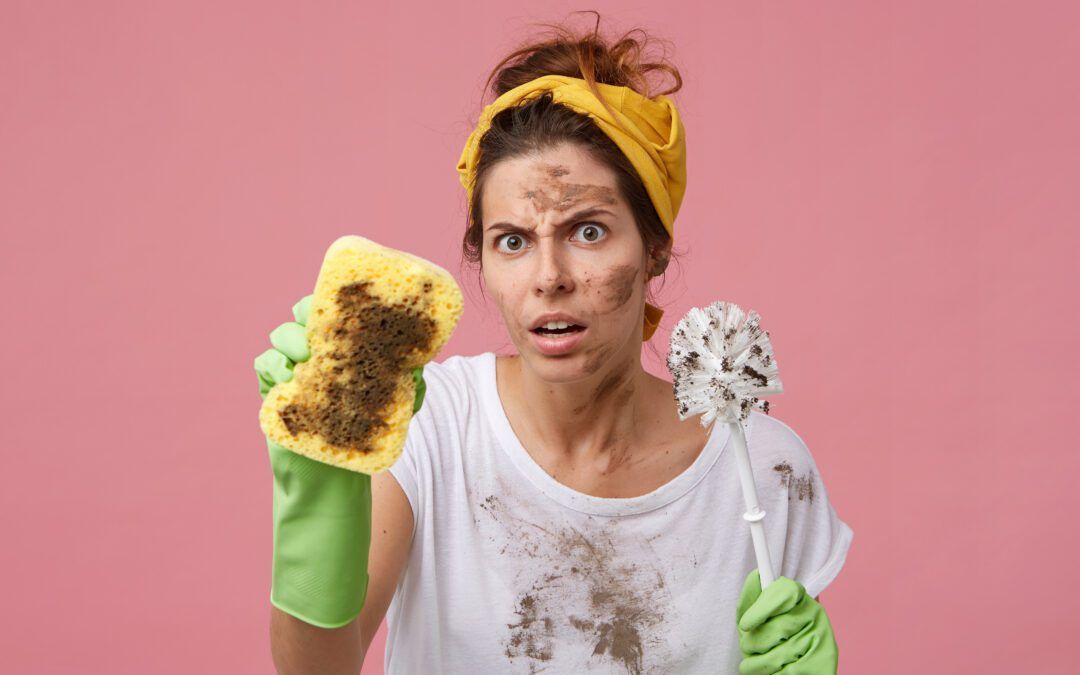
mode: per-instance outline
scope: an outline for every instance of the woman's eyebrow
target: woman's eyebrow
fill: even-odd
[[[577,212],[562,222],[556,227],[561,228],[580,220],[582,218],[602,214],[613,216],[611,212],[601,207],[593,207]],[[535,228],[527,228],[504,222],[499,222],[488,227],[486,231],[493,231],[497,230],[502,231],[531,233],[535,231]]]

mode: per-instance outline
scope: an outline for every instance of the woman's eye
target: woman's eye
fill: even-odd
[[[586,241],[597,241],[601,236],[605,234],[604,228],[594,223],[584,223],[579,225],[577,231],[581,231],[586,233],[585,236]]]
[[[516,253],[524,247],[525,243],[522,237],[516,234],[508,234],[498,237],[495,241],[495,245],[498,250],[509,253]],[[584,233],[584,240],[590,242],[600,241],[606,234],[605,228],[595,223],[582,223],[575,228],[575,232],[580,231]],[[506,249],[500,245],[506,243]]]
[[[522,239],[519,235],[513,234],[500,236],[496,241],[496,248],[499,248],[500,242],[514,242],[510,245],[509,252],[517,252],[522,244]]]

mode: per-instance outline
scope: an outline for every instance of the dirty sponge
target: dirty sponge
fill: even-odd
[[[295,452],[324,463],[367,474],[383,471],[393,464],[400,455],[413,412],[415,386],[411,370],[432,361],[454,331],[463,310],[462,292],[451,274],[439,266],[411,254],[383,246],[363,237],[351,235],[338,238],[327,251],[317,280],[306,330],[311,359],[295,364],[292,380],[276,384],[266,395],[259,414],[260,426],[269,439]]]

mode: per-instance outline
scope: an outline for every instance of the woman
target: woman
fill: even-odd
[[[679,419],[671,383],[645,372],[639,356],[663,312],[646,301],[651,279],[662,274],[672,254],[672,231],[686,181],[682,125],[666,95],[651,95],[642,84],[648,70],[666,70],[682,85],[678,71],[667,64],[639,63],[642,44],[627,36],[609,46],[595,34],[578,38],[560,29],[553,39],[516,50],[494,69],[495,95],[462,153],[458,169],[470,200],[464,256],[479,265],[517,354],[456,356],[425,366],[425,400],[411,423],[403,454],[390,470],[371,477],[369,584],[356,593],[363,605],[356,620],[321,625],[287,602],[274,602],[274,656],[280,670],[311,666],[321,672],[355,672],[384,616],[388,617],[387,673],[547,672],[705,673],[836,672],[835,640],[816,595],[839,573],[853,534],[832,509],[809,451],[793,431],[777,419],[754,412],[745,424],[771,551],[782,576],[762,594],[726,425]]]

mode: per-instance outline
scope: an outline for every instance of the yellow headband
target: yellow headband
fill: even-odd
[[[684,195],[686,182],[685,132],[674,104],[664,95],[649,99],[627,87],[596,83],[596,87],[614,111],[614,117],[593,93],[585,79],[556,75],[546,75],[530,81],[504,93],[483,110],[476,128],[466,142],[457,166],[459,177],[471,203],[475,168],[479,158],[479,141],[490,127],[492,118],[500,111],[550,91],[554,101],[592,118],[603,132],[614,141],[636,169],[667,232],[673,237],[673,225]],[[663,310],[645,302],[643,339],[647,341],[659,325]]]

